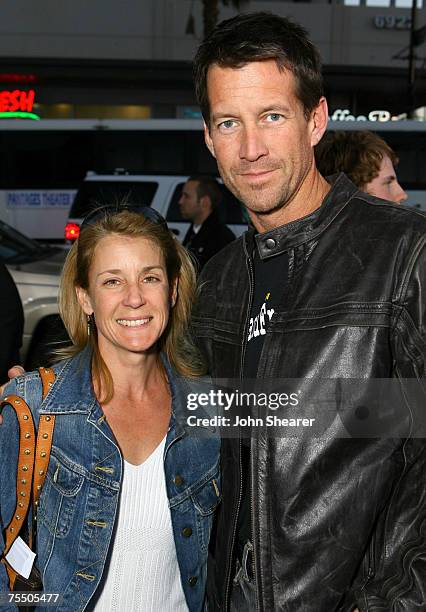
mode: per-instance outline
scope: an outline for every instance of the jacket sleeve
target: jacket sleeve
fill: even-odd
[[[14,411],[11,407],[6,405],[2,410],[3,423],[0,427],[0,545],[2,557],[5,545],[4,531],[12,518],[16,502],[16,476],[18,459],[19,443],[19,425]],[[6,593],[10,591],[7,573],[4,563],[0,563],[0,593]],[[17,388],[17,383],[14,379],[7,386],[2,396],[2,399],[10,394],[21,394]],[[0,607],[1,612],[6,612],[18,610],[17,606],[9,604],[2,604]]]
[[[396,313],[392,339],[392,349],[396,374],[400,379],[409,378],[425,379],[426,373],[426,323],[425,319],[426,287],[426,236],[422,235],[414,246],[408,259],[406,267],[406,271],[401,280],[395,300],[396,306]]]
[[[426,446],[424,439],[410,439],[405,441],[404,450],[405,467],[401,477],[393,490],[390,503],[378,524],[371,545],[369,575],[365,587],[358,595],[358,605],[360,612],[421,612],[425,611],[426,593]]]
[[[369,557],[376,560],[369,569],[371,577],[365,588],[366,601],[360,600],[360,611],[388,610],[394,612],[419,612],[425,610],[426,594],[426,404],[425,379],[426,361],[425,350],[426,344],[425,325],[426,261],[425,236],[421,236],[412,250],[397,297],[398,310],[392,338],[392,345],[395,373],[400,380],[403,393],[412,416],[412,427],[413,437],[404,441],[403,456],[404,464],[402,474],[393,491],[386,513],[377,526],[375,541],[384,543],[379,550],[373,550]]]

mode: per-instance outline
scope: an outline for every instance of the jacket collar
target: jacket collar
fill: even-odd
[[[63,361],[54,367],[56,378],[46,398],[41,405],[40,413],[59,414],[63,413],[84,414],[90,414],[94,411],[93,418],[101,417],[101,411],[92,385],[91,364],[92,350],[88,347],[73,357]],[[197,386],[211,382],[209,379],[203,377],[194,381],[178,376],[170,364],[166,356],[162,352],[161,356],[169,381],[172,399],[172,413],[170,427],[175,429],[175,434],[179,435],[190,429],[186,423],[188,394],[196,390],[200,391]]]
[[[196,235],[198,236],[205,233],[210,232],[220,224],[220,219],[216,210],[213,210],[204,221],[201,225]],[[194,225],[195,224],[191,223],[190,229],[193,229]]]
[[[172,399],[172,412],[169,429],[173,430],[176,437],[187,433],[194,434],[194,427],[189,425],[187,420],[189,415],[194,414],[188,410],[188,399],[193,394],[208,394],[214,386],[212,380],[209,376],[202,376],[194,378],[186,378],[178,374],[171,366],[166,356],[162,352],[161,356],[168,377]],[[208,408],[200,408],[197,412],[197,416],[207,418],[212,416],[209,412]],[[204,430],[210,435],[217,434],[215,428],[199,426],[196,431]]]
[[[47,396],[41,406],[41,412],[53,414],[66,413],[88,413],[92,411],[97,402],[93,389],[91,373],[91,357],[92,353],[89,347],[88,347],[73,357],[59,363],[54,369],[56,377],[54,382]]]
[[[323,233],[358,191],[357,187],[351,182],[345,174],[342,173],[329,179],[333,185],[319,208],[309,215],[290,223],[273,229],[265,233],[255,235],[255,229],[250,229],[244,236],[246,252],[250,253],[256,243],[261,259],[265,259],[281,253],[286,250],[298,247],[309,241],[313,240]]]

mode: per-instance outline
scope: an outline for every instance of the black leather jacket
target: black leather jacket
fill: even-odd
[[[206,219],[197,233],[190,238],[194,224],[191,224],[183,241],[183,245],[194,255],[198,263],[200,269],[217,253],[228,244],[235,240],[235,235],[220,219],[217,213],[214,210]]]
[[[250,231],[211,260],[201,276],[201,294],[194,320],[195,333],[215,377],[239,377],[242,373],[248,312],[252,290],[251,252],[255,242],[262,258],[287,250],[290,260],[288,289],[269,324],[258,367],[258,378],[279,377],[303,379],[307,386],[314,378],[423,378],[425,374],[425,262],[426,218],[424,214],[362,194],[344,175],[340,175],[320,208],[307,217],[255,237]],[[252,527],[260,611],[311,612],[351,611],[357,606],[361,612],[392,611],[414,612],[426,609],[426,452],[424,440],[411,438],[361,439],[336,437],[333,432],[319,438],[255,439],[251,444]],[[239,441],[224,439],[222,446],[223,501],[218,517],[210,564],[209,610],[228,610],[233,551],[241,482]]]

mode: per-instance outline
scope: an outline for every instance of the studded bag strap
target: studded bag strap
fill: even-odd
[[[16,504],[15,511],[11,520],[5,531],[5,544],[4,555],[6,555],[17,537],[19,533],[27,515],[31,499],[31,488],[34,468],[35,450],[36,442],[34,420],[30,409],[25,401],[20,397],[16,395],[9,395],[4,398],[0,405],[0,410],[6,405],[10,405],[15,411],[19,423],[20,433],[18,463],[16,486]]]
[[[14,515],[5,531],[5,546],[2,561],[18,536],[27,516],[31,500],[35,514],[41,490],[45,479],[50,456],[55,419],[55,415],[40,415],[37,438],[36,440],[34,420],[30,408],[23,398],[15,395],[8,395],[0,404],[0,412],[5,405],[9,405],[15,410],[19,425],[20,433],[18,463],[16,487],[17,499]],[[42,395],[44,400],[55,379],[55,374],[51,368],[40,368],[39,372],[42,383]],[[6,563],[11,589],[16,579],[16,572]],[[29,539],[29,544],[32,548],[32,530],[30,530]]]
[[[41,491],[46,475],[49,462],[51,449],[53,438],[53,433],[55,421],[55,415],[44,414],[40,416],[35,454],[33,485],[33,497],[32,499],[35,510],[37,507]],[[45,398],[55,379],[55,375],[53,370],[49,368],[39,368],[39,373],[42,381],[43,389],[43,399]]]

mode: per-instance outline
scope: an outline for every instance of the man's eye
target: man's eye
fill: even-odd
[[[218,127],[223,130],[228,130],[234,127],[235,127],[235,121],[233,120],[226,120],[222,122],[221,122]]]
[[[282,115],[278,113],[270,113],[266,116],[266,120],[270,122],[277,122],[281,120],[282,119]]]

